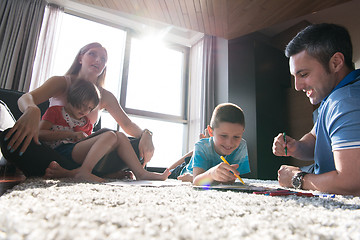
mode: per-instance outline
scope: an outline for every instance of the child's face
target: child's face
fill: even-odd
[[[244,128],[240,123],[221,122],[218,127],[213,129],[212,132],[214,143],[215,150],[218,154],[223,156],[226,155],[230,155],[240,144],[244,130]]]
[[[76,119],[79,119],[87,115],[88,114],[96,107],[94,103],[90,102],[88,103],[82,104],[80,108],[76,107],[69,103],[69,104],[66,105],[68,106],[66,109],[67,111],[71,116],[72,117]]]

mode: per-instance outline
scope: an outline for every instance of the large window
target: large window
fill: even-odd
[[[153,138],[155,153],[152,160],[148,166],[155,167],[167,167],[187,151],[186,147],[187,135],[187,83],[188,47],[164,43],[152,36],[134,35],[131,31],[127,31],[102,24],[68,14],[64,14],[53,69],[52,75],[63,75],[70,66],[76,54],[81,47],[91,42],[99,42],[108,50],[108,57],[107,74],[105,88],[112,92],[117,98],[132,120],[142,128],[147,128],[154,132]],[[108,128],[120,130],[113,118],[105,110],[101,116],[101,125]]]

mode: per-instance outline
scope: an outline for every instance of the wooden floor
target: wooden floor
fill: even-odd
[[[0,168],[0,196],[4,194],[8,189],[12,189],[11,188],[25,180],[26,178],[22,173],[21,171],[14,169],[8,169],[2,166]]]

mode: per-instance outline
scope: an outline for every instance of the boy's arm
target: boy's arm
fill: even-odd
[[[69,139],[71,138],[75,140],[79,140],[87,136],[84,132],[78,132],[58,130],[50,130],[53,124],[49,121],[43,120],[40,121],[39,130],[39,139],[43,141],[53,141],[65,139]]]
[[[205,182],[207,183],[211,183],[215,181],[220,182],[232,182],[236,180],[236,176],[234,174],[240,175],[238,171],[235,169],[237,169],[239,165],[237,164],[229,165],[225,163],[221,163],[206,171],[203,169],[198,167],[194,167],[193,170],[193,184],[196,185],[200,185]]]

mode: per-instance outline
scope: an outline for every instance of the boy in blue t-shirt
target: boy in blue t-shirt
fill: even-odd
[[[245,126],[245,121],[242,109],[234,104],[229,103],[225,103],[217,106],[213,112],[210,124],[207,128],[210,137],[201,139],[197,142],[190,161],[177,166],[173,171],[178,173],[168,177],[176,178],[183,181],[190,181],[197,185],[202,185],[217,182],[233,182],[237,179],[233,174],[239,175],[251,172],[250,171],[246,141],[242,137]],[[220,156],[224,156],[227,161],[230,165],[226,164],[221,160]]]

